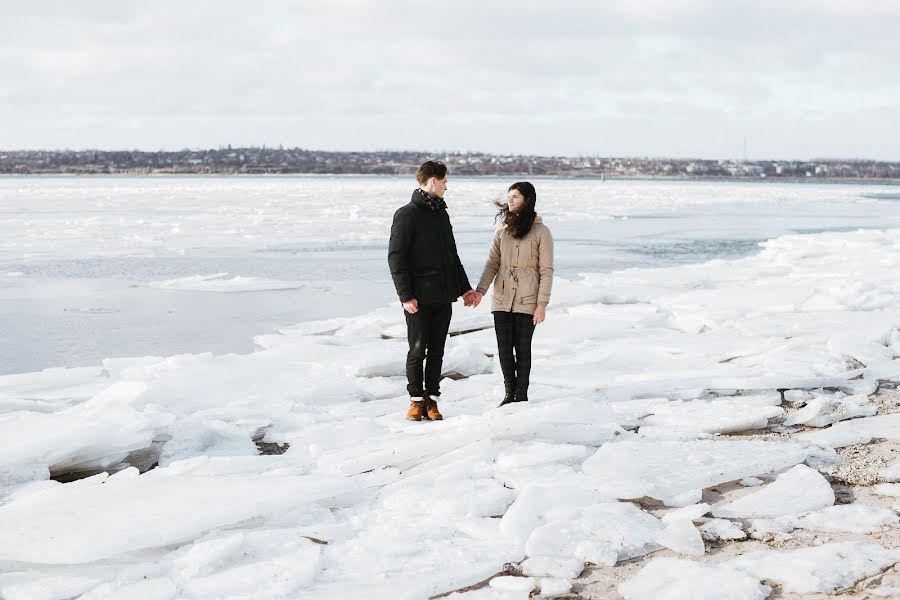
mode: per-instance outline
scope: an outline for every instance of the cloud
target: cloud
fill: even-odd
[[[899,83],[893,62],[899,51],[900,4],[877,0],[837,1],[654,0],[560,1],[530,5],[509,1],[458,0],[440,6],[402,0],[219,1],[131,3],[53,0],[36,4],[10,5],[0,26],[0,142],[3,147],[83,147],[202,146],[217,143],[281,143],[321,148],[423,147],[434,142],[415,136],[425,122],[452,124],[446,142],[461,148],[540,153],[637,151],[656,155],[680,147],[666,131],[692,132],[690,146],[713,156],[722,131],[738,136],[772,130],[760,152],[777,155],[795,151],[797,141],[776,133],[783,123],[817,120],[816,139],[825,144],[818,154],[845,147],[848,136],[870,146],[872,156],[900,156],[896,141],[861,138],[878,122],[895,128],[897,119],[876,111],[896,106]],[[571,133],[599,130],[594,141]],[[516,126],[540,133],[522,136]]]

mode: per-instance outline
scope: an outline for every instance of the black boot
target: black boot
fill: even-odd
[[[513,402],[528,402],[528,396],[527,387],[522,387],[524,386],[519,385],[515,391],[514,398]]]
[[[515,402],[515,383],[505,383],[505,392],[503,400],[499,406],[503,406],[510,403]]]

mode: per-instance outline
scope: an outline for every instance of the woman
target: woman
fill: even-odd
[[[500,210],[496,218],[503,223],[493,237],[488,257],[473,302],[477,307],[493,280],[492,308],[501,367],[504,379],[505,394],[500,406],[514,402],[527,401],[531,361],[531,342],[535,326],[543,322],[551,291],[553,276],[553,240],[549,230],[535,212],[536,194],[534,186],[527,182],[518,182],[509,187],[507,204],[498,203]]]

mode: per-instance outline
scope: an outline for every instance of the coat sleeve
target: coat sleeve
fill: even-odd
[[[538,261],[539,277],[538,304],[545,306],[549,304],[553,280],[554,268],[554,244],[552,236],[548,228],[544,227],[540,238],[539,245]]]
[[[490,246],[488,257],[483,270],[478,286],[475,290],[482,294],[486,294],[488,289],[493,281],[500,267],[500,244],[502,228],[495,233]]]
[[[455,260],[460,296],[472,288],[467,276],[466,272],[457,253],[455,255]]]
[[[414,298],[410,262],[410,255],[413,233],[413,225],[409,214],[401,209],[396,212],[393,219],[389,244],[388,263],[397,294],[402,303]]]

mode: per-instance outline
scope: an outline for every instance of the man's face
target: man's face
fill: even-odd
[[[438,179],[437,177],[432,177],[430,180],[430,190],[427,190],[433,195],[439,198],[443,198],[445,193],[447,189],[447,184],[448,180],[446,176],[442,179]]]

